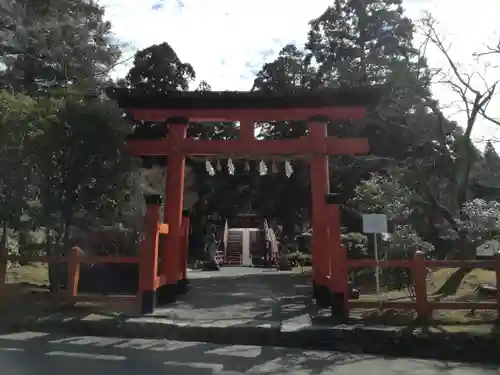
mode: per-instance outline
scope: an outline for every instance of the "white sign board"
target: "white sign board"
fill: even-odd
[[[388,233],[387,222],[387,215],[383,214],[362,214],[363,222],[363,233],[377,234]]]
[[[476,255],[479,256],[493,256],[495,253],[500,252],[500,242],[499,242],[495,240],[490,240],[481,245],[476,248]]]

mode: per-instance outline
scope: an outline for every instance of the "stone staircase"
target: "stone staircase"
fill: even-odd
[[[226,253],[224,264],[231,265],[242,265],[242,231],[233,231],[229,230],[228,235]]]

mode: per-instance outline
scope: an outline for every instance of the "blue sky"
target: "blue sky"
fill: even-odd
[[[196,70],[197,78],[208,81],[214,90],[247,90],[251,88],[254,76],[264,62],[273,60],[282,46],[288,43],[303,44],[307,36],[308,21],[322,13],[334,0],[141,0],[100,0],[101,4],[106,6],[106,16],[113,24],[113,30],[120,41],[128,43],[128,54],[132,55],[135,50],[166,41],[172,46],[183,61],[191,63]],[[409,17],[417,20],[424,10],[430,11],[439,22],[439,30],[445,37],[453,57],[461,62],[461,68],[465,71],[484,71],[484,67],[472,58],[472,53],[482,49],[487,43],[492,44],[500,32],[496,19],[500,13],[500,2],[493,0],[477,0],[473,2],[462,0],[404,0],[404,6]],[[447,109],[447,113],[460,123],[464,122],[465,117],[456,103],[457,97],[450,89],[442,85],[435,85],[433,91]],[[491,138],[500,138],[499,128],[481,120],[473,134],[478,141]],[[431,49],[428,53],[430,65],[436,68],[446,68],[446,63],[440,54]],[[495,100],[490,115],[500,117],[500,100]],[[488,80],[500,79],[500,71],[489,69],[487,76]],[[124,75],[130,66],[125,64],[115,71],[115,75]],[[475,84],[482,85],[481,81],[476,79]],[[496,63],[500,65],[500,55]]]

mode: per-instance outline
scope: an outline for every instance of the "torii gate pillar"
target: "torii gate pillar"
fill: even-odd
[[[184,189],[185,165],[185,155],[174,148],[168,158],[168,170],[166,182],[166,188],[164,212],[164,218],[167,218],[169,225],[169,232],[163,244],[161,251],[163,258],[161,274],[165,276],[165,283],[158,288],[158,304],[162,304],[175,302],[177,293],[182,284],[186,284],[187,280],[181,280],[182,272],[180,268],[182,253],[184,249],[183,243],[184,229],[182,225]],[[178,122],[169,125],[169,139],[174,145],[182,143],[186,137],[188,122]]]
[[[326,155],[326,147],[327,131],[325,122],[309,122],[309,138],[310,142],[320,149],[324,149],[325,153],[313,155],[311,160],[310,169],[312,208],[312,247],[313,269],[313,294],[318,301],[325,301],[328,297],[324,294],[328,293],[329,260],[328,237],[328,220],[324,198],[329,191],[328,155]]]

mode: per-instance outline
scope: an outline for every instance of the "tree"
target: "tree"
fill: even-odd
[[[148,94],[168,91],[185,90],[189,89],[189,83],[197,77],[192,66],[188,63],[183,63],[169,44],[165,42],[160,44],[151,46],[135,53],[134,64],[126,78],[128,85],[136,90],[141,90]]]
[[[316,80],[318,85],[337,86],[359,86],[369,84],[378,84],[386,82],[388,73],[398,66],[397,62],[410,63],[416,52],[412,44],[413,34],[413,27],[411,21],[404,16],[400,0],[368,0],[362,1],[338,0],[319,17],[311,22],[311,28],[306,46],[308,53],[308,63],[316,62],[319,66]]]
[[[253,187],[247,197],[252,197],[253,206],[258,208],[259,212],[264,216],[273,221],[277,221],[283,224],[283,236],[290,240],[294,238],[295,232],[302,231],[302,224],[310,211],[309,177],[306,163],[296,160],[293,164],[294,173],[289,180],[283,173],[283,160],[277,160],[267,160],[270,165],[268,176],[254,177]],[[316,70],[304,64],[305,54],[294,45],[289,44],[283,47],[274,61],[264,64],[257,74],[251,91],[258,91],[265,94],[275,92],[284,93],[294,90],[308,90],[312,88],[312,81]],[[277,139],[296,138],[307,135],[307,123],[303,121],[270,121],[257,124],[259,131],[259,137],[263,139]],[[272,173],[274,168],[279,169],[278,173]]]
[[[168,43],[165,42],[158,45],[153,45],[137,52],[134,58],[134,62],[125,79],[119,83],[123,87],[127,87],[136,91],[140,91],[146,94],[151,94],[166,93],[169,91],[187,90],[191,81],[195,79],[195,71],[189,63],[183,63]],[[164,124],[159,124],[152,122],[137,121],[133,133],[130,137],[162,137],[166,135],[168,131]],[[144,164],[149,167],[156,163],[166,165],[166,157],[144,157],[142,159]]]
[[[494,147],[490,140],[488,141],[485,147],[484,154],[484,159],[485,163],[492,172],[498,172],[500,169],[500,157]]]
[[[282,48],[275,60],[269,63],[265,63],[261,69],[257,74],[253,84],[252,91],[256,90],[264,92],[285,92],[294,89],[304,90],[311,86],[312,81],[315,70],[311,67],[304,64],[304,52],[300,50],[293,44],[288,44]]]
[[[315,70],[304,63],[305,56],[303,51],[298,50],[296,46],[289,44],[282,48],[275,60],[269,63],[264,64],[256,76],[253,86],[251,90],[266,93],[278,92],[285,93],[294,90],[305,90],[310,89],[315,72]],[[307,127],[305,122],[276,122],[273,121],[259,124],[261,136],[265,138],[295,138],[305,135]]]
[[[318,64],[319,82],[325,85],[342,86],[385,83],[385,93],[377,110],[365,119],[346,126],[336,125],[336,134],[367,137],[371,141],[372,153],[377,156],[378,162],[370,162],[373,172],[383,168],[391,174],[397,171],[397,179],[416,193],[419,199],[414,203],[419,209],[420,221],[428,224],[418,229],[421,236],[436,245],[436,251],[443,253],[450,249],[465,249],[468,243],[463,236],[460,217],[463,205],[467,200],[470,170],[479,155],[471,145],[468,130],[463,131],[454,123],[447,120],[431,94],[430,85],[435,74],[428,68],[424,54],[425,44],[421,51],[413,46],[413,25],[410,20],[404,17],[401,1],[379,1],[339,1],[313,22],[308,45],[312,62]],[[461,243],[441,247],[443,238],[457,240]],[[450,238],[449,229],[455,232]]]
[[[280,91],[295,90],[300,84],[305,90],[326,87],[343,87],[384,84],[384,93],[380,106],[363,120],[343,123],[330,123],[329,135],[368,138],[373,155],[354,158],[340,157],[331,159],[332,190],[343,195],[346,200],[352,197],[355,188],[361,180],[370,178],[371,173],[404,168],[408,171],[407,178],[409,182],[425,178],[426,182],[447,178],[450,165],[453,159],[447,150],[454,137],[455,124],[447,121],[436,106],[430,92],[431,72],[419,50],[413,46],[413,24],[404,15],[400,1],[348,1],[340,0],[311,22],[311,28],[304,52],[292,46],[286,46],[275,61],[264,65],[254,83],[254,88],[264,91]],[[271,123],[263,125],[263,136],[273,138],[297,137],[306,133],[305,123]],[[346,210],[343,217],[353,224],[359,220]],[[421,185],[413,187],[423,195],[427,192]]]
[[[30,163],[36,177],[40,207],[33,215],[37,226],[45,229],[47,245],[46,250],[48,254],[63,252],[70,247],[71,229],[81,221],[88,225],[89,221],[85,220],[89,215],[93,223],[98,218],[112,218],[117,207],[127,192],[127,174],[130,169],[129,160],[123,150],[126,127],[123,123],[119,112],[110,102],[97,99],[87,99],[79,92],[69,92],[65,90],[60,96],[45,99],[40,102],[42,117],[37,136],[29,143]],[[55,276],[51,271],[51,286]]]
[[[123,86],[149,94],[162,93],[187,90],[196,76],[194,69],[189,63],[182,62],[169,44],[165,42],[158,45],[153,45],[136,53],[133,66],[128,73]],[[188,159],[187,164],[194,173],[192,189],[198,197],[192,208],[191,233],[190,247],[191,253],[199,259],[201,255],[199,251],[204,248],[202,241],[207,225],[207,218],[216,212],[220,215],[231,215],[237,207],[234,200],[228,198],[234,196],[228,187],[229,175],[221,170],[213,177],[208,175],[205,166],[205,160],[195,159]],[[204,123],[199,122],[188,124],[187,137],[198,139],[233,139],[237,134],[236,123]],[[162,124],[139,121],[136,125],[135,136],[162,137],[166,136],[169,128]],[[159,157],[155,158],[142,158],[145,167],[149,168],[156,164],[163,167],[167,165],[167,157]],[[212,88],[207,82],[202,80],[198,83],[197,91],[208,91]]]
[[[27,195],[30,185],[30,165],[28,164],[27,145],[34,133],[33,121],[36,121],[35,102],[30,98],[24,95],[13,95],[5,91],[0,91],[0,221],[2,228],[2,241],[0,246],[6,247],[9,227],[19,225],[23,210],[26,206]]]
[[[0,5],[0,87],[5,88],[0,94],[0,130],[1,140],[0,159],[2,163],[0,170],[0,220],[4,226],[3,234],[5,244],[8,225],[16,229],[23,252],[29,248],[26,238],[34,231],[45,231],[46,251],[49,255],[65,251],[72,242],[72,235],[79,229],[99,226],[123,219],[132,212],[125,202],[130,188],[127,179],[133,166],[123,149],[125,135],[131,129],[114,103],[101,98],[100,88],[109,82],[108,72],[118,64],[121,53],[119,45],[113,41],[110,23],[103,20],[104,9],[94,0],[13,0]],[[55,280],[54,267],[49,267],[51,283]]]
[[[0,33],[4,36],[0,49],[0,61],[7,66],[1,77],[2,84],[13,89],[26,91],[32,95],[46,91],[48,87],[78,85],[86,89],[93,88],[97,82],[101,82],[118,62],[120,55],[119,46],[113,43],[111,37],[111,23],[103,21],[104,9],[92,0],[43,0],[39,1],[17,0],[13,2],[10,17],[6,17],[4,22],[0,24]]]
[[[471,171],[471,187],[470,192],[471,198],[478,198],[500,200],[500,157],[496,151],[492,143],[488,141],[485,147],[482,158],[477,164],[475,169]]]
[[[469,198],[470,179],[473,166],[479,159],[479,154],[474,146],[471,138],[478,119],[482,116],[493,121],[486,112],[496,90],[497,82],[490,84],[485,82],[485,88],[479,88],[475,86],[473,77],[478,73],[471,74],[467,74],[461,71],[458,64],[453,59],[443,41],[436,28],[436,22],[429,13],[422,21],[423,33],[429,43],[432,43],[444,57],[449,65],[450,71],[445,71],[441,73],[441,82],[449,86],[457,95],[460,101],[459,108],[465,115],[463,123],[463,133],[458,136],[455,145],[455,151],[457,158],[455,172],[458,185],[456,197],[456,204],[460,209]]]

